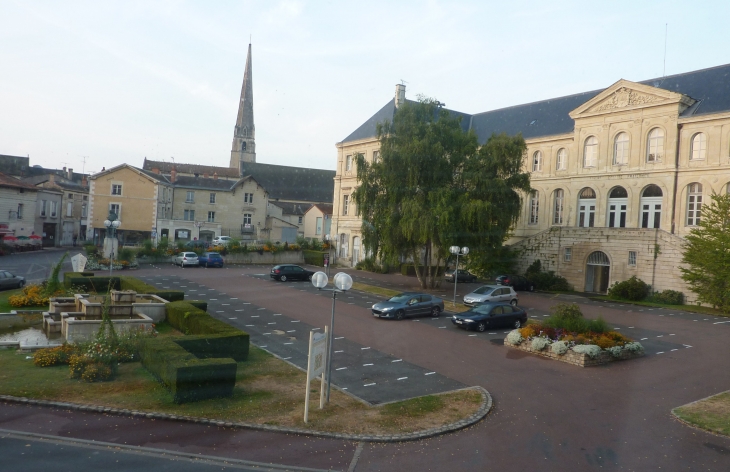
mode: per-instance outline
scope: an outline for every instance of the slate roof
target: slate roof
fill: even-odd
[[[252,176],[269,194],[270,200],[287,200],[313,202],[333,202],[335,171],[284,166],[260,163],[254,163],[242,162],[241,167],[241,173],[245,176]]]
[[[5,187],[36,191],[39,189],[31,184],[23,182],[10,176],[0,172],[0,187]]]
[[[316,204],[311,206],[310,209],[315,207],[319,209],[324,215],[332,215],[333,213],[333,205],[331,204]]]
[[[238,180],[232,181],[232,180],[184,176],[177,176],[176,180],[173,185],[176,187],[204,189],[214,190],[229,191],[238,183]]]
[[[302,203],[284,202],[276,201],[271,203],[284,210],[282,212],[283,214],[303,216],[313,205],[312,204]]]
[[[206,172],[211,178],[215,172],[219,177],[232,178],[238,181],[239,175],[238,169],[235,168],[183,163],[179,164],[161,161],[155,161],[145,158],[143,164],[143,170],[150,171],[156,168],[159,169],[162,174],[169,175],[174,166],[177,173],[193,174],[197,173],[202,177]]]
[[[449,110],[462,116],[462,127],[466,122],[476,133],[480,144],[484,144],[492,134],[504,132],[513,135],[519,132],[527,139],[538,137],[569,133],[574,130],[574,121],[568,114],[606,89],[592,91],[494,110],[471,115]],[[710,68],[637,82],[686,95],[698,101],[682,113],[681,117],[704,115],[730,111],[730,64]],[[343,140],[344,142],[376,137],[376,123],[392,119],[395,109],[393,99],[374,115]]]

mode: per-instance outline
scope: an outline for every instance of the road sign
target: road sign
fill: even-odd
[[[320,404],[320,410],[324,405],[324,394],[325,390],[324,385],[325,382],[324,375],[326,365],[327,349],[328,329],[325,325],[324,333],[318,333],[310,331],[309,351],[308,362],[305,400],[304,422],[308,423],[308,417],[310,393],[310,381],[320,375],[321,377]]]
[[[323,257],[324,267],[328,267],[329,265],[329,254],[324,254]]]

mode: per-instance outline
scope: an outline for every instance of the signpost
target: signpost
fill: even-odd
[[[304,419],[307,424],[308,418],[310,395],[310,382],[318,376],[321,376],[320,403],[320,409],[324,408],[325,376],[325,372],[327,353],[328,328],[325,325],[325,332],[320,334],[310,330],[309,350],[308,357]]]

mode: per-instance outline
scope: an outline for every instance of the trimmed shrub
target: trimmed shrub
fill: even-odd
[[[528,268],[525,272],[525,277],[528,278],[537,289],[556,291],[572,291],[572,287],[564,277],[555,275],[554,271],[543,271],[541,265],[541,261],[537,258]]]
[[[507,342],[513,345],[519,345],[523,340],[523,338],[520,332],[520,330],[513,330],[508,334],[507,338]]]
[[[143,294],[154,294],[170,302],[183,300],[185,295],[184,291],[176,290],[160,290],[155,287],[144,282],[134,277],[128,276],[119,277],[121,290],[133,290],[138,293]]]
[[[556,341],[550,345],[550,348],[552,352],[558,355],[563,355],[568,351],[568,347],[566,343],[563,341]]]
[[[319,266],[320,267],[324,267],[324,256],[329,252],[324,252],[313,250],[304,250],[302,251],[305,263],[311,265]]]
[[[77,272],[66,272],[64,275],[64,286],[67,288],[76,287],[74,288],[82,289],[87,292],[106,292],[110,289],[120,290],[120,277],[116,276],[87,276],[88,272],[79,273]]]
[[[585,354],[591,358],[595,358],[600,354],[602,350],[599,346],[595,345],[577,345],[572,348],[574,352]]]
[[[207,309],[208,305],[207,301],[199,300],[189,300],[186,302],[201,310],[207,312]]]
[[[532,349],[539,351],[543,350],[549,343],[549,342],[546,338],[540,337],[536,337],[532,339],[531,345]]]
[[[621,282],[614,283],[608,290],[608,296],[613,299],[622,299],[634,301],[640,301],[645,299],[649,293],[650,286],[635,276],[633,276],[629,279]]]
[[[655,293],[646,299],[652,302],[664,304],[675,305],[684,305],[684,296],[682,292],[671,290],[664,290],[664,291]]]
[[[642,345],[638,342],[631,342],[624,345],[623,348],[628,351],[633,353],[637,353],[645,351],[644,350],[643,345]]]

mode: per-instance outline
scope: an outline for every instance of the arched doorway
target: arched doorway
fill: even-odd
[[[610,261],[607,255],[600,251],[596,251],[589,254],[586,264],[585,292],[593,292],[606,293],[608,288],[609,275],[610,269]]]
[[[659,228],[661,219],[663,194],[662,190],[656,185],[653,184],[648,186],[643,190],[641,198],[641,228]]]
[[[586,187],[579,193],[578,208],[578,227],[594,227],[596,204],[596,194],[592,188]]]
[[[608,219],[607,224],[608,227],[626,227],[626,217],[628,201],[628,195],[626,189],[620,186],[612,189],[609,194],[608,203],[608,210],[607,215]]]
[[[360,237],[356,236],[353,239],[352,263],[353,268],[360,260]]]

